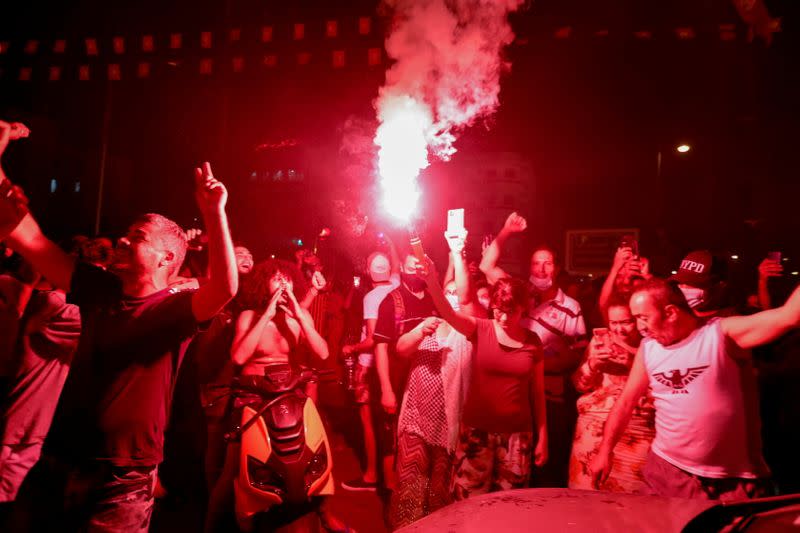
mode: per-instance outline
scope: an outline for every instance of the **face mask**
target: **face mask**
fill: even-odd
[[[699,306],[704,303],[705,299],[705,290],[699,288],[689,287],[680,287],[680,289],[686,299],[689,306],[693,309]]]
[[[418,276],[414,274],[407,274],[401,272],[401,280],[411,292],[420,292],[426,289],[427,285],[426,285],[425,281]]]
[[[460,309],[459,299],[457,295],[455,294],[445,294],[445,297],[448,302],[453,309],[457,311]]]
[[[478,301],[480,305],[484,308],[488,310],[489,308],[490,303],[490,299],[488,298],[478,298]]]
[[[534,288],[540,291],[544,291],[550,289],[553,284],[552,278],[539,278],[531,275],[529,279]]]

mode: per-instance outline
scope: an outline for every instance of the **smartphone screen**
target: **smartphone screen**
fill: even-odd
[[[464,228],[464,208],[448,210],[448,216],[447,233],[456,233],[462,231]]]
[[[781,252],[777,251],[772,251],[767,254],[767,258],[772,261],[780,263],[782,259],[782,255]]]

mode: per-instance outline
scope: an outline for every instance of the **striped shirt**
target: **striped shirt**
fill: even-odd
[[[580,305],[577,301],[567,295],[559,288],[555,297],[538,305],[533,304],[527,315],[521,321],[522,326],[538,335],[542,343],[545,361],[549,358],[557,357],[566,350],[579,350],[585,347],[587,343],[586,329]],[[545,386],[548,399],[562,399],[564,392],[564,378],[572,373],[570,369],[565,375],[545,376]]]

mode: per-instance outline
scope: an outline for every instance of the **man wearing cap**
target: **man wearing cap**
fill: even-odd
[[[654,279],[637,288],[631,297],[630,306],[638,327],[646,338],[640,346],[627,381],[605,424],[603,441],[590,467],[596,487],[605,480],[612,468],[614,447],[624,433],[633,410],[648,389],[654,399],[656,432],[643,473],[649,492],[663,496],[720,500],[730,500],[763,496],[768,490],[769,470],[763,458],[757,391],[750,349],[773,341],[800,326],[800,288],[796,288],[785,304],[781,307],[747,316],[716,317],[707,321],[695,315],[675,283]]]
[[[679,269],[669,280],[676,282],[695,315],[706,320],[716,317],[730,316],[735,314],[735,310],[727,305],[726,263],[720,257],[713,255],[709,250],[698,250],[690,253],[682,260]]]
[[[390,240],[388,240],[391,257],[381,252],[372,253],[367,260],[366,266],[374,288],[363,297],[363,321],[361,341],[357,344],[343,346],[342,353],[346,356],[358,353],[358,359],[355,375],[355,402],[358,404],[364,439],[365,459],[365,470],[360,478],[343,482],[341,486],[347,490],[360,491],[375,491],[377,484],[377,447],[370,400],[370,389],[374,381],[374,343],[373,336],[378,317],[378,311],[381,303],[387,295],[400,285],[399,262],[396,250]],[[384,459],[384,469],[392,467],[391,454],[388,459]]]

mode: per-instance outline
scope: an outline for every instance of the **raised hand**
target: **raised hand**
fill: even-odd
[[[0,241],[13,231],[28,212],[28,200],[23,191],[19,186],[12,184],[8,179],[3,179],[0,183]]]
[[[445,232],[444,236],[447,242],[451,252],[455,255],[461,254],[465,248],[468,232],[465,228],[460,230],[451,232],[452,233]]]
[[[481,244],[481,256],[485,255],[486,250],[491,244],[494,239],[494,238],[492,234],[489,234],[485,235]]]
[[[781,263],[769,258],[765,258],[759,265],[758,269],[760,279],[766,279],[772,277],[780,277],[783,273],[783,267]]]
[[[621,269],[626,263],[633,259],[633,250],[629,247],[619,247],[616,252],[613,263],[613,268],[617,270]]]
[[[527,227],[527,223],[525,219],[517,213],[515,212],[510,214],[505,222],[503,229],[507,232],[516,233],[524,231]]]
[[[325,287],[327,285],[327,281],[323,274],[319,271],[315,271],[312,275],[311,280],[312,287],[314,287],[318,291],[322,291]]]
[[[27,138],[31,132],[24,124],[16,122],[11,123],[0,120],[0,155],[1,157],[10,141],[17,140],[23,138]]]
[[[203,213],[211,213],[223,210],[227,201],[227,191],[224,185],[214,177],[209,162],[204,162],[202,167],[195,168],[195,195],[198,206]]]

